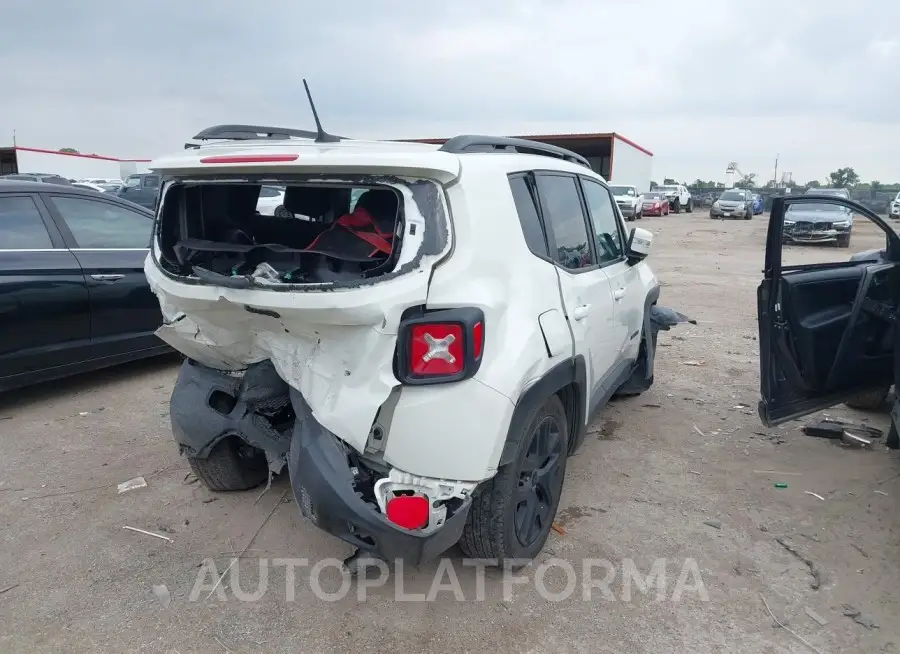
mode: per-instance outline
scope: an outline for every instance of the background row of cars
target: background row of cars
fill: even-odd
[[[683,211],[691,213],[700,199],[695,199],[686,185],[659,185],[649,191],[641,192],[633,185],[611,185],[610,189],[614,194],[617,205],[626,220],[640,219],[644,216],[662,216]],[[762,213],[764,204],[760,195],[744,189],[730,189],[707,199],[705,196],[701,204],[711,206],[710,218],[737,216],[749,219]]]

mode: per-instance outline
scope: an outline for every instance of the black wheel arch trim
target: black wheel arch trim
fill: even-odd
[[[498,466],[509,464],[515,459],[516,453],[528,419],[532,411],[546,402],[548,398],[569,385],[574,385],[576,391],[571,399],[572,405],[566,406],[569,419],[569,451],[572,452],[584,439],[586,429],[585,412],[588,391],[587,386],[586,363],[583,355],[577,355],[559,363],[552,368],[541,378],[525,391],[515,406],[504,446]]]

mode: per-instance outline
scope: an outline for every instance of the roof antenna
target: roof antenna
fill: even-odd
[[[307,81],[303,79],[303,83],[309,102],[317,130],[316,143],[329,143],[340,142],[340,138],[336,136],[326,133],[323,128],[315,107]]]

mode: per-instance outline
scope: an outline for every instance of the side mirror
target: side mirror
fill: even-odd
[[[653,234],[648,230],[636,227],[631,230],[626,245],[626,255],[628,262],[632,265],[636,264],[644,259],[648,256],[653,238]]]

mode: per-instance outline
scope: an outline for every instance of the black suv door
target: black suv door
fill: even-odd
[[[165,346],[154,334],[162,322],[159,301],[150,290],[143,268],[151,238],[153,219],[149,212],[128,207],[126,203],[82,194],[42,193],[58,224],[61,233],[82,267],[90,295],[92,352],[95,358],[130,354],[145,349]]]
[[[75,256],[66,248],[62,238],[39,197],[33,193],[0,193],[0,390],[24,385],[45,376],[51,377],[65,375],[67,366],[90,359],[90,312],[88,292],[81,268]]]
[[[764,278],[758,289],[758,306],[761,390],[760,415],[765,425],[775,425],[839,403],[862,391],[890,386],[895,379],[896,321],[900,284],[900,239],[887,223],[864,206],[844,198],[800,196],[774,198],[767,237]],[[797,215],[807,215],[810,210],[828,211],[840,207],[847,207],[857,218],[848,220],[855,236],[865,227],[874,238],[883,238],[884,249],[862,252],[848,260],[844,253],[836,263],[807,263],[799,265],[783,265],[784,242],[793,240],[791,227],[785,233],[785,217],[793,206]],[[847,228],[847,220],[831,224],[835,243],[827,245],[804,245],[800,248],[834,248],[839,242],[839,230]],[[818,254],[807,249],[804,255]],[[823,228],[820,233],[827,236],[829,232]],[[836,254],[847,250],[831,249]]]

